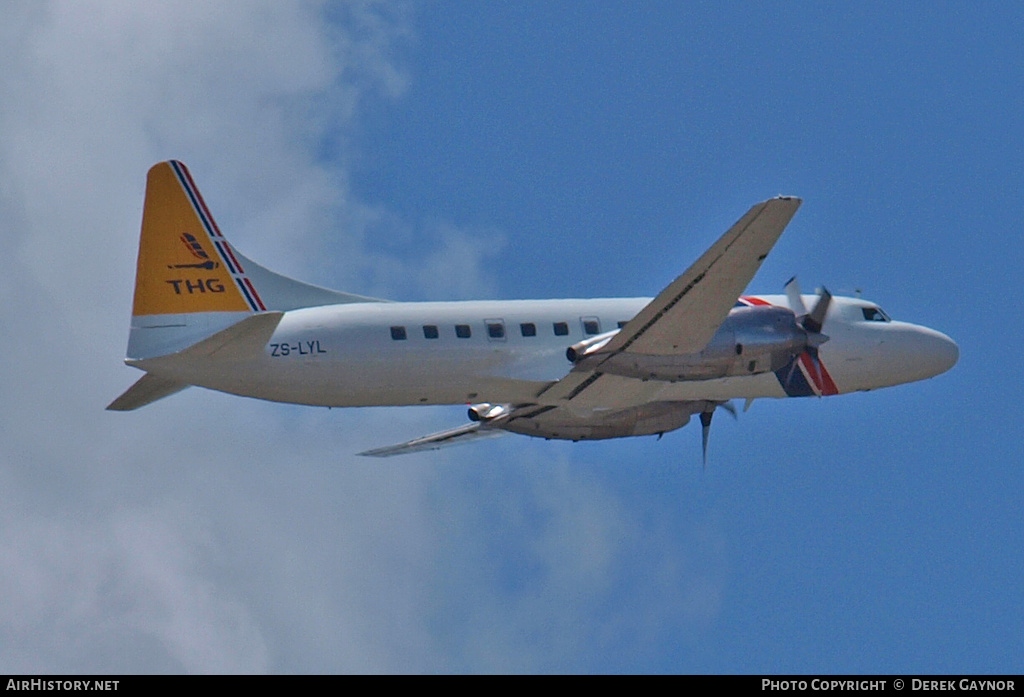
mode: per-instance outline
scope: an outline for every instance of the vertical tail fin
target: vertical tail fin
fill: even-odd
[[[155,164],[148,173],[138,258],[128,359],[144,359],[179,351],[255,313],[332,304],[377,301],[370,298],[339,292],[304,283],[273,272],[251,261],[233,249],[222,234],[184,164],[174,160]]]
[[[267,310],[263,301],[222,235],[184,165],[174,160],[157,164],[148,173],[132,316],[173,315],[208,312],[255,312]]]
[[[185,166],[176,160],[155,164],[148,173],[136,275],[132,317],[126,362],[148,372],[107,408],[114,410],[131,410],[170,395],[189,386],[187,371],[181,371],[182,365],[237,358],[239,350],[262,350],[285,311],[306,307],[357,302],[382,302],[375,299],[344,293],[300,282],[266,269],[233,250],[223,236]],[[232,351],[223,350],[230,343]]]

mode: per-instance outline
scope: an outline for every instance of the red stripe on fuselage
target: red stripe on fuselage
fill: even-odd
[[[838,390],[835,384],[821,360],[815,361],[806,351],[800,355],[800,362],[809,378],[820,395],[827,396],[838,394]]]
[[[821,369],[822,385],[823,387],[822,394],[826,396],[835,395],[839,394],[838,388],[831,377],[824,365],[819,359],[819,365]]]

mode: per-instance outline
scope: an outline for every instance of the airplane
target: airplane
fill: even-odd
[[[746,295],[746,288],[802,202],[784,195],[755,204],[685,272],[653,298],[432,302],[391,302],[310,285],[270,271],[245,257],[226,241],[184,164],[173,160],[156,164],[148,171],[126,363],[146,373],[106,408],[116,411],[133,410],[192,386],[271,401],[330,407],[467,404],[469,422],[449,430],[358,454],[379,457],[410,453],[507,433],[575,441],[664,434],[699,416],[705,464],[712,414],[720,407],[736,413],[730,400],[772,398],[830,396],[923,380],[947,371],[959,360],[958,346],[946,335],[925,327],[893,320],[877,304],[859,298],[802,294],[794,277],[779,295]]]

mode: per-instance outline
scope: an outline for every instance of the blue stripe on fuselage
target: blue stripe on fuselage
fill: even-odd
[[[816,396],[817,393],[807,379],[799,364],[799,356],[792,358],[787,365],[775,372],[776,375],[781,385],[789,397],[797,397]]]

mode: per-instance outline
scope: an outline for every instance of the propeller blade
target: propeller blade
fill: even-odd
[[[807,317],[803,319],[803,326],[808,332],[820,333],[832,298],[831,294],[824,286],[812,311]]]
[[[794,356],[789,363],[789,368],[784,383],[785,388],[788,392],[792,384],[794,375],[798,369],[798,364],[799,356]]]
[[[798,282],[794,275],[784,286],[787,298],[790,308],[794,313],[798,317],[808,314],[806,308],[803,302]]]
[[[814,372],[812,377],[819,386],[822,383],[821,366],[817,348],[810,346],[808,346],[805,352],[811,358],[811,370]]]
[[[713,414],[713,411],[700,412],[700,420],[702,427],[702,443],[703,467],[706,468],[707,454],[707,449],[709,437],[710,426]]]

